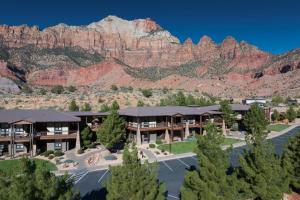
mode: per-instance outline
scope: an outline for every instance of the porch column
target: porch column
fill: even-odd
[[[170,142],[173,142],[174,131],[173,128],[173,116],[171,116],[171,137]]]
[[[140,125],[139,122],[137,126],[136,139],[136,144],[138,147],[141,146],[141,134],[140,129]]]
[[[168,127],[165,131],[165,140],[168,145],[170,142],[170,137],[168,129]]]
[[[200,135],[202,135],[203,131],[202,133],[203,125],[202,120],[202,116],[200,114]]]
[[[190,134],[189,129],[189,123],[187,120],[185,128],[185,139],[187,139],[188,138]]]
[[[225,137],[226,135],[226,127],[224,119],[222,121],[222,132]]]
[[[77,150],[81,149],[80,138],[79,123],[78,121],[77,126],[76,140],[76,144],[75,149]]]

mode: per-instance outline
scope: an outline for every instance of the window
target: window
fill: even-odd
[[[16,144],[16,151],[19,152],[23,152],[24,150],[24,145],[22,144]]]
[[[61,150],[62,148],[62,143],[61,142],[58,142],[54,143],[54,149],[57,150]]]
[[[15,132],[16,134],[20,134],[24,132],[23,127],[23,125],[16,125],[15,128]]]
[[[56,123],[55,125],[54,123],[54,133],[57,134],[62,134],[62,125],[60,123]]]
[[[7,124],[0,124],[0,134],[1,136],[5,136],[9,134],[9,125]]]

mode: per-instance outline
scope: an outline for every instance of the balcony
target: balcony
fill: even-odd
[[[76,139],[77,135],[77,131],[69,131],[68,134],[63,134],[60,132],[40,132],[36,133],[35,137],[36,137],[41,140],[55,140],[72,139]]]
[[[174,130],[180,130],[184,128],[186,126],[182,123],[173,123],[173,126],[171,126],[171,123],[163,122],[155,123],[157,122],[142,122],[140,125],[140,131],[151,131],[164,130],[168,129],[169,130],[173,129]],[[138,123],[134,122],[129,122],[126,124],[126,128],[129,130],[137,131],[138,125]]]
[[[24,133],[20,134],[16,133],[13,138],[15,140],[13,141],[24,142],[28,142],[30,141],[30,137],[29,134],[25,133],[24,135]],[[1,133],[0,136],[0,142],[7,142],[11,141],[12,137],[11,137],[10,133]]]

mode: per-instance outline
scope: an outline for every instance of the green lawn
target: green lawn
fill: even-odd
[[[180,142],[178,142],[172,143],[171,148],[171,153],[176,154],[186,153],[189,152],[193,152],[193,151],[196,146],[197,141],[195,140],[192,141]],[[241,140],[233,139],[229,138],[225,138],[225,140],[222,145],[230,145],[239,142],[241,142]],[[170,145],[168,144],[163,144],[158,146],[158,149],[162,150],[163,149],[169,152]]]
[[[6,173],[11,174],[12,172],[16,172],[20,170],[20,159],[17,159],[13,160],[6,160],[0,161],[0,170]],[[57,167],[52,163],[48,161],[38,159],[34,159],[37,167],[40,167],[45,163],[46,168],[50,170],[51,171],[57,170]]]
[[[279,132],[289,127],[290,127],[290,125],[282,124],[270,124],[272,125],[268,125],[267,129],[271,131]]]

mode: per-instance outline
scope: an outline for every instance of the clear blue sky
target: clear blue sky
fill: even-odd
[[[54,25],[62,22],[71,25],[84,25],[101,19],[109,15],[115,15],[125,19],[132,19],[149,17],[183,41],[188,37],[191,37],[194,43],[198,43],[200,37],[204,35],[209,35],[218,43],[222,41],[227,35],[231,35],[239,41],[244,40],[258,46],[262,49],[274,53],[279,53],[300,47],[300,0],[180,0],[115,0],[27,0],[10,0],[8,1],[1,1],[0,24],[17,25],[24,24],[33,25],[37,25],[41,28]]]

